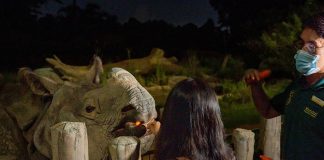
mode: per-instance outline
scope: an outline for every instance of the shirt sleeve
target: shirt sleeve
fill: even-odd
[[[281,114],[284,114],[284,111],[286,103],[291,93],[291,90],[293,83],[292,83],[286,87],[284,91],[276,95],[272,98],[271,98],[270,102],[272,106],[275,110]]]

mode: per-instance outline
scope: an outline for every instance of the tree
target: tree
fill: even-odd
[[[11,28],[19,28],[27,25],[31,22],[35,22],[36,21],[36,17],[39,12],[38,10],[40,6],[46,2],[46,0],[3,0],[1,1],[0,2],[0,19],[2,23],[2,27]],[[63,3],[59,0],[53,0],[59,3]]]
[[[301,28],[300,24],[302,20],[311,15],[322,10],[323,4],[322,0],[275,0],[269,1],[247,0],[243,1],[239,0],[210,0],[210,4],[218,11],[220,17],[219,22],[221,26],[230,28],[230,32],[228,40],[232,45],[228,46],[237,50],[235,51],[248,58],[245,61],[249,61],[250,57],[259,57],[261,61],[276,61],[283,66],[288,64],[283,60],[292,59],[291,54],[295,53],[291,47],[296,39],[298,38],[298,33]],[[290,71],[292,67],[285,67],[287,72]],[[248,63],[256,63],[251,61]],[[247,55],[255,55],[253,56],[246,56]],[[246,65],[251,67],[251,64]],[[287,65],[291,66],[291,63]],[[272,58],[271,60],[267,58]]]
[[[280,22],[286,19],[286,17],[292,13],[304,14],[304,11],[300,8],[306,7],[310,7],[309,3],[313,4],[317,4],[317,0],[273,0],[269,1],[249,0],[242,1],[240,0],[210,0],[211,5],[218,11],[220,19],[219,19],[221,26],[228,26],[231,28],[232,36],[234,41],[239,42],[243,41],[251,37],[258,37],[262,31],[272,27],[273,24]]]
[[[18,68],[17,64],[24,65],[28,59],[33,59],[27,55],[35,54],[34,50],[36,47],[36,42],[38,41],[39,35],[37,21],[37,16],[39,12],[39,7],[48,0],[0,0],[0,19],[1,23],[0,38],[0,49],[2,53],[0,57],[0,64],[2,64],[1,70],[8,70],[9,68],[14,69]],[[60,0],[53,0],[57,2],[60,2]],[[10,61],[12,63],[7,63]]]
[[[302,21],[297,15],[293,15],[288,17],[287,21],[284,21],[275,25],[274,25],[273,29],[267,32],[263,32],[261,36],[261,41],[262,47],[261,49],[263,54],[260,54],[260,58],[263,59],[262,64],[261,64],[263,68],[268,68],[270,67],[275,70],[279,70],[283,73],[291,73],[293,75],[295,69],[293,57],[297,49],[302,46],[296,46],[297,44],[298,37],[301,31],[302,27]]]

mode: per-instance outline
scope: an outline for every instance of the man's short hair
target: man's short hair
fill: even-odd
[[[324,12],[322,12],[317,14],[313,16],[312,16],[305,21],[303,25],[303,28],[308,28],[312,29],[322,38],[324,38]]]

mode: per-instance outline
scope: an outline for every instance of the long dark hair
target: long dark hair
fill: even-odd
[[[156,156],[157,160],[175,159],[177,157],[185,157],[194,160],[226,160],[233,159],[232,150],[224,143],[224,129],[222,119],[221,121],[220,108],[214,90],[208,86],[209,85],[201,80],[189,78],[178,83],[170,93],[167,99],[163,114],[162,115],[160,132],[157,138],[156,150]]]

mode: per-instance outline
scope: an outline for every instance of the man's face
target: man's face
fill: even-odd
[[[315,54],[319,55],[319,60],[317,64],[317,67],[321,68],[319,72],[324,73],[324,39],[319,36],[318,35],[314,30],[309,28],[305,28],[302,32],[300,36],[300,37],[303,41],[304,44],[308,43],[312,43],[315,44],[316,48]]]

